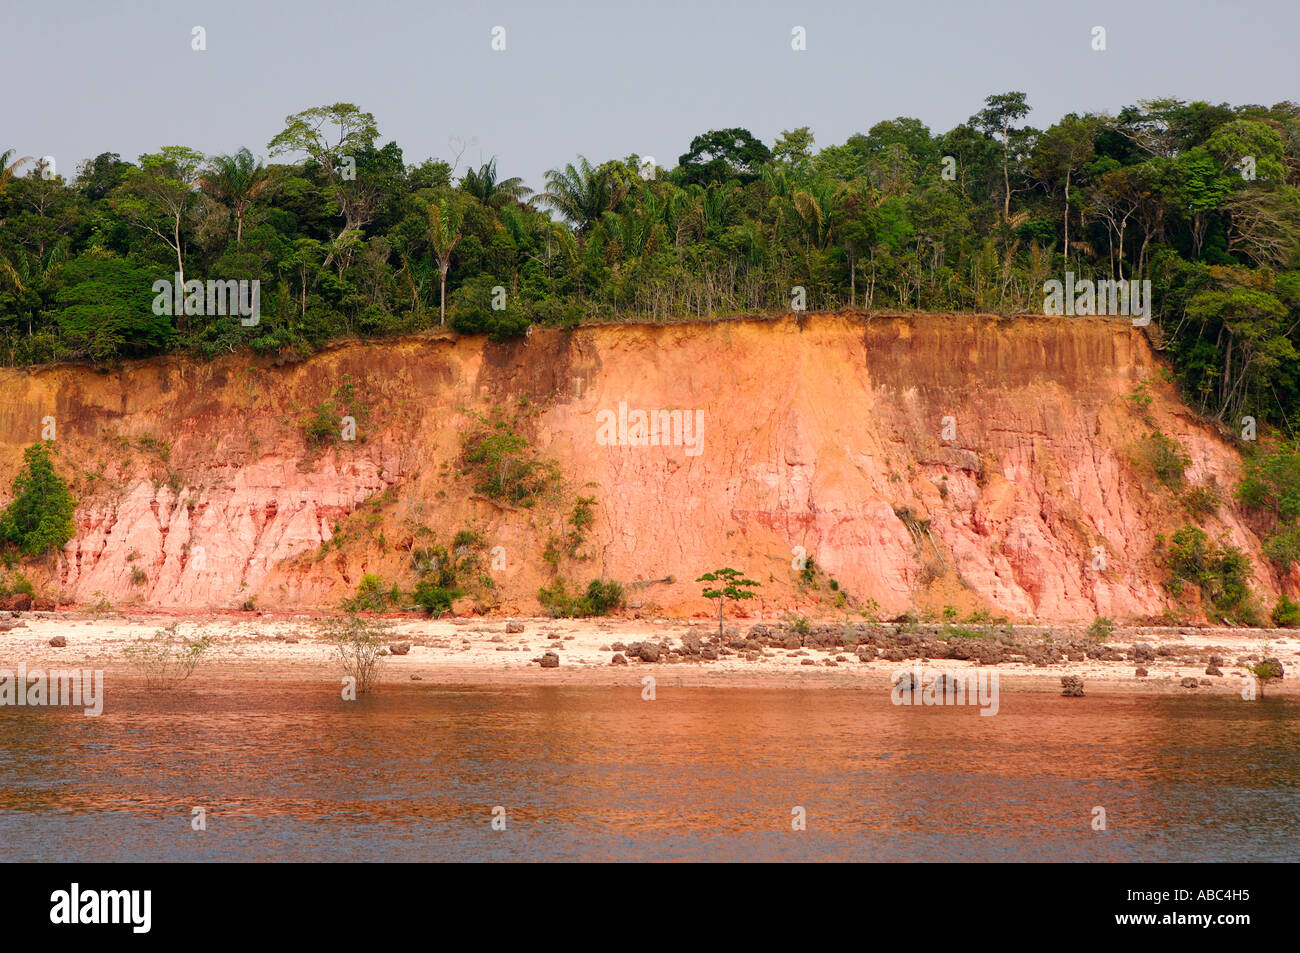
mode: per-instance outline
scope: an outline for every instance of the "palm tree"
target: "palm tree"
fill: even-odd
[[[501,208],[510,202],[524,203],[533,194],[532,190],[525,186],[520,176],[498,181],[496,167],[496,159],[495,156],[477,170],[468,169],[460,181],[459,187],[490,208]]]
[[[210,198],[230,208],[237,221],[237,245],[242,244],[242,227],[246,213],[258,196],[273,184],[272,172],[259,163],[247,148],[242,148],[233,155],[219,155],[210,158],[208,166],[199,182],[200,187]]]
[[[453,192],[446,191],[430,204],[428,210],[429,220],[428,237],[438,262],[440,278],[440,324],[445,326],[445,297],[446,279],[452,255],[462,237],[465,214],[464,201]]]
[[[605,212],[613,209],[627,193],[629,185],[619,181],[606,167],[593,167],[585,157],[579,156],[577,165],[570,163],[562,170],[548,170],[546,174],[548,189],[538,197],[581,231],[590,229]]]
[[[0,153],[0,191],[2,191],[15,174],[15,170],[24,163],[32,161],[31,157],[23,157],[10,161],[15,152],[13,148]]]

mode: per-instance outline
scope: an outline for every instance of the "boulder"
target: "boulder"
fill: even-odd
[[[49,645],[52,647],[61,648],[67,646],[67,641],[65,636],[55,636],[49,640]]]
[[[30,594],[20,592],[1,598],[0,599],[0,609],[8,610],[17,612],[30,610],[32,607],[32,598]]]
[[[1223,673],[1216,664],[1211,663],[1205,670],[1205,674],[1211,676],[1217,676],[1221,677]]]
[[[1062,690],[1061,694],[1065,697],[1084,697],[1084,685],[1082,677],[1078,676],[1062,676],[1061,679]]]
[[[612,656],[610,664],[613,665],[627,665],[628,662],[625,656],[621,653],[616,653]]]
[[[506,634],[512,634],[523,633],[525,629],[523,622],[515,620],[507,620],[505,627]]]
[[[554,668],[559,666],[560,662],[559,656],[554,652],[547,652],[540,658],[540,666],[543,668]]]
[[[1148,670],[1144,667],[1138,666],[1135,672],[1135,676],[1140,678],[1149,676]]]
[[[1193,689],[1197,688],[1199,684],[1198,679],[1194,677],[1183,677],[1180,683],[1181,687]]]
[[[408,654],[411,648],[411,642],[391,643],[388,648],[392,655],[399,656],[404,656]]]

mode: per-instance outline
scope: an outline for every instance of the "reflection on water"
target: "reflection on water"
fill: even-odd
[[[348,704],[331,684],[219,683],[159,694],[113,686],[99,719],[64,709],[0,709],[0,860],[812,860],[1296,860],[1300,853],[1300,707],[1292,700],[1170,696],[1064,699],[1057,696],[1003,693],[998,716],[980,717],[976,708],[893,707],[884,691],[659,688],[657,701],[641,701],[639,682],[625,688],[388,686],[377,696]],[[191,831],[193,807],[207,809],[207,832]],[[507,809],[507,831],[491,830],[492,808]],[[1107,831],[1092,830],[1093,806],[1106,808]],[[806,809],[807,830],[791,831],[791,810]]]

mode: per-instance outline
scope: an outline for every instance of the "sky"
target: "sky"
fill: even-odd
[[[1300,100],[1300,4],[1295,0],[1093,0],[892,1],[664,0],[628,3],[554,0],[454,3],[419,0],[0,0],[0,56],[9,92],[0,101],[0,152],[13,147],[19,156],[54,156],[58,174],[71,176],[80,160],[111,151],[131,161],[164,145],[186,145],[214,155],[246,146],[261,157],[289,113],[342,100],[375,114],[382,144],[396,139],[409,165],[433,156],[466,167],[498,156],[498,172],[542,188],[546,171],[585,155],[594,162],[637,154],[670,168],[701,131],[741,126],[771,145],[782,130],[810,126],[820,149],[886,119],[912,115],[942,133],[977,113],[988,94],[1022,89],[1034,109],[1026,121],[1042,129],[1067,112],[1114,112],[1138,100],[1165,96],[1239,104]],[[793,28],[804,27],[807,49],[792,50]],[[206,50],[192,49],[195,26],[205,29]],[[504,27],[505,50],[493,50],[493,27]],[[1105,28],[1105,50],[1092,49],[1097,26]]]

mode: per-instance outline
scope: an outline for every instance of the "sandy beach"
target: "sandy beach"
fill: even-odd
[[[926,674],[992,667],[998,672],[1003,690],[1059,693],[1062,676],[1082,676],[1087,693],[1241,693],[1246,669],[1267,639],[1268,654],[1280,660],[1287,675],[1266,685],[1266,696],[1300,694],[1293,672],[1300,661],[1300,636],[1287,631],[1216,628],[1118,628],[1104,642],[1116,659],[1085,657],[1076,649],[1082,636],[1056,627],[1016,626],[1013,637],[1026,644],[1066,640],[1058,657],[1051,651],[1029,662],[1014,654],[990,666],[973,659],[884,657],[888,651],[875,648],[755,645],[752,633],[782,632],[778,623],[755,620],[727,623],[727,645],[715,660],[688,654],[683,641],[716,638],[717,624],[697,620],[416,618],[389,618],[392,644],[410,643],[406,654],[386,654],[379,664],[380,683],[610,685],[640,682],[648,674],[665,686],[801,687],[871,689],[887,687],[893,674],[921,663]],[[192,677],[199,682],[224,679],[333,680],[343,673],[333,645],[321,635],[313,615],[234,614],[199,618],[149,613],[108,615],[63,611],[12,614],[0,619],[0,668],[93,668],[113,678],[141,677],[124,650],[175,621],[184,635],[206,634],[213,642]],[[642,641],[661,646],[660,661],[644,661],[626,648]],[[883,624],[869,628],[881,642],[893,642],[900,627]],[[542,667],[539,660],[550,651],[560,659],[556,667]],[[913,638],[932,648],[927,632],[941,627],[923,627]],[[1132,648],[1147,645],[1153,657],[1133,658]],[[1214,655],[1222,676],[1205,673]],[[612,662],[618,653],[627,664]],[[1195,689],[1183,683],[1195,677]],[[859,653],[876,656],[864,662]]]

